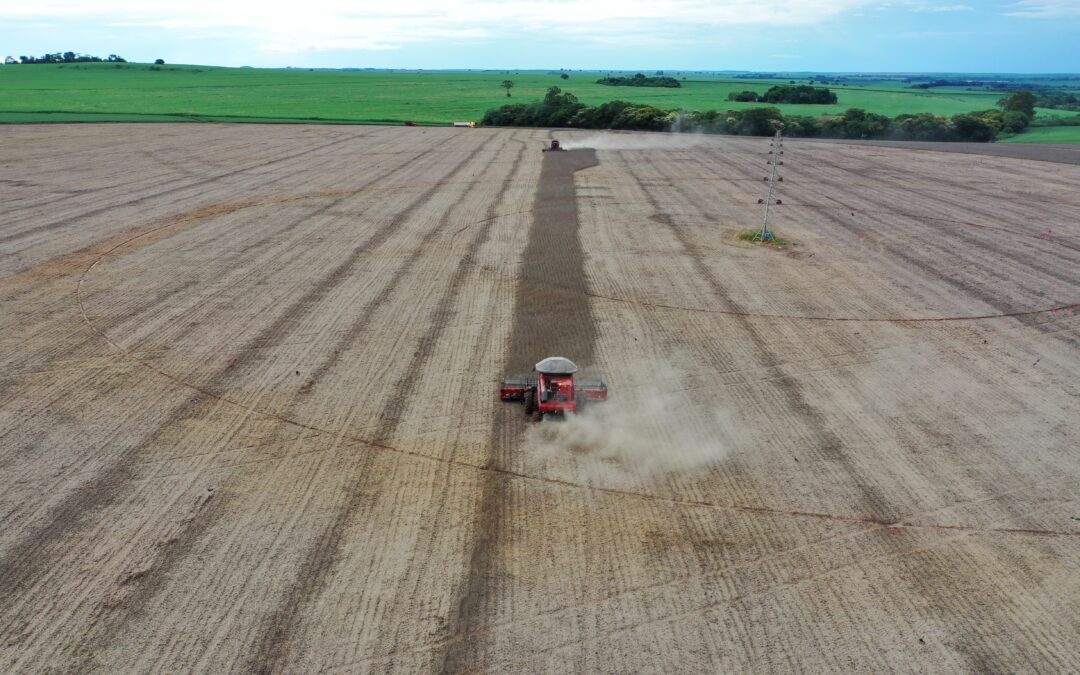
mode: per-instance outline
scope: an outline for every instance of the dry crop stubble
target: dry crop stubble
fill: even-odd
[[[727,246],[723,232],[756,217],[767,140],[712,138],[689,145],[602,150],[578,167],[579,150],[557,159],[536,152],[543,131],[240,127],[59,127],[50,140],[32,128],[5,128],[4,156],[28,169],[13,177],[18,213],[1,222],[4,323],[0,453],[3,661],[10,670],[125,669],[407,670],[870,669],[1075,670],[1078,541],[1076,309],[1047,309],[1076,302],[1077,208],[1067,197],[1080,181],[1072,165],[819,144],[792,144],[778,226],[796,253]],[[528,428],[519,408],[495,400],[499,376],[568,345],[610,381],[612,400],[580,419]],[[62,157],[89,189],[73,192],[56,169]],[[561,313],[565,335],[547,325]],[[544,178],[550,161],[569,164]]]

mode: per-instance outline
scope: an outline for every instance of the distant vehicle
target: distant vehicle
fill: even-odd
[[[418,125],[413,121],[405,121],[403,126],[414,127]]]
[[[453,127],[460,128],[476,128],[476,122],[470,121],[457,121],[453,123]]]
[[[561,146],[559,139],[552,139],[549,147],[543,148],[542,152],[557,151],[561,152],[566,150]]]

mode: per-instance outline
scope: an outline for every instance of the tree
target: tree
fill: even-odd
[[[569,79],[569,75],[567,73],[563,73],[559,76],[564,80],[568,80]]]
[[[155,60],[154,64],[157,65],[164,65],[165,63],[165,61],[163,59],[159,58]]]
[[[1001,99],[996,103],[1002,108],[1004,112],[1018,112],[1023,114],[1027,117],[1029,121],[1034,118],[1035,112],[1036,96],[1030,91],[1024,90],[1016,91]]]
[[[958,140],[976,142],[991,142],[995,140],[997,133],[997,129],[981,117],[974,114],[958,114],[951,118],[953,129]]]
[[[902,114],[894,119],[891,136],[902,140],[925,141],[947,141],[951,139],[952,129],[947,119],[943,116],[935,115],[931,113],[919,113],[917,114]]]
[[[506,96],[511,97],[510,90],[514,87],[514,83],[510,80],[503,80],[500,85],[502,88],[506,89]]]
[[[761,97],[762,101],[770,103],[813,104],[836,104],[837,96],[828,89],[801,85],[778,85],[769,88]]]
[[[65,63],[70,63],[75,61],[76,57],[76,53],[72,52],[73,51],[63,52],[62,58]]]
[[[728,101],[745,102],[755,102],[759,101],[759,97],[757,93],[752,91],[747,90],[740,92],[730,92],[728,96]]]
[[[771,107],[760,107],[747,110],[742,114],[741,130],[745,135],[762,136],[772,136],[783,124],[783,116],[779,109]]]
[[[1006,111],[1002,117],[1002,123],[1003,130],[1013,133],[1021,133],[1029,126],[1030,120],[1022,113],[1018,111]]]
[[[890,131],[891,120],[887,117],[860,109],[853,108],[847,110],[842,115],[825,118],[822,125],[822,134],[828,137],[860,139],[864,139],[880,137]]]

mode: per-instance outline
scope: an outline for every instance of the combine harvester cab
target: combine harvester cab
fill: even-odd
[[[535,365],[536,375],[509,377],[503,380],[500,391],[500,398],[505,401],[524,401],[525,413],[535,421],[540,421],[544,415],[563,415],[568,412],[581,414],[589,401],[604,401],[607,397],[607,388],[602,380],[577,380],[574,375],[578,368],[571,360],[561,357],[548,357]]]

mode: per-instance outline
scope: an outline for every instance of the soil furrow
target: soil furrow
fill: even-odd
[[[121,496],[116,486],[131,477],[129,462],[157,441],[161,434],[183,419],[203,414],[198,402],[186,401],[171,412],[156,429],[141,442],[128,449],[112,466],[97,477],[79,487],[50,513],[50,524],[0,559],[0,597],[5,597],[40,573],[50,569],[48,560],[40,560],[40,556],[61,542],[89,520],[90,516],[116,501]],[[282,313],[249,342],[256,344],[267,342],[294,328],[301,316],[315,309],[333,290],[362,256],[367,247],[366,239],[306,293],[289,304]],[[229,365],[213,374],[202,386],[209,391],[220,390],[227,382],[242,375],[248,366],[248,362],[260,353],[247,346],[239,350],[239,354]],[[330,209],[342,200],[338,199],[320,207],[310,218]],[[412,161],[418,161],[436,151],[433,147],[414,157]],[[381,177],[388,178],[393,171]]]
[[[816,440],[816,452],[843,467],[862,495],[861,512],[884,522],[890,522],[899,514],[881,490],[863,476],[841,440],[831,428],[824,415],[809,400],[800,381],[794,377],[783,377],[774,381],[784,399],[786,411],[803,421]],[[743,334],[749,337],[763,366],[775,370],[781,363],[780,356],[773,351],[766,337],[747,315],[747,311],[730,290],[724,287],[699,256],[686,256],[697,277],[709,285],[714,297]],[[628,172],[653,210],[651,218],[667,227],[685,251],[692,251],[693,245],[686,234],[665,211],[644,181],[630,168]],[[693,197],[673,183],[669,186],[681,195],[684,202],[701,209]],[[710,214],[701,210],[701,217],[708,218]],[[656,169],[652,161],[645,159],[645,163]],[[630,167],[635,160],[624,162]]]
[[[367,133],[346,138],[341,138],[319,146],[278,158],[269,159],[254,165],[244,167],[182,185],[172,187],[116,204],[112,204],[81,213],[74,217],[55,220],[35,225],[29,228],[0,236],[0,245],[60,227],[64,227],[95,216],[120,208],[138,205],[169,195],[215,183],[221,180],[279,163],[297,159],[329,147],[364,139],[369,135]]]
[[[588,289],[579,234],[579,219],[574,173],[598,165],[594,150],[546,153],[533,208],[534,219],[516,283],[514,319],[504,367],[508,373],[532,371],[532,365],[548,355],[564,355],[582,366],[592,366],[596,331],[587,294]],[[486,624],[498,587],[497,569],[500,543],[504,538],[512,510],[506,476],[486,474],[483,481],[476,512],[472,547],[465,578],[457,594],[458,604],[446,627],[449,636],[474,635],[478,627]],[[505,410],[496,419],[490,440],[488,466],[508,466],[523,425],[521,417]],[[457,672],[475,667],[478,636],[472,640],[450,641],[439,657],[442,672]],[[553,292],[547,288],[554,281],[561,287]]]
[[[247,666],[254,672],[278,672],[282,670],[297,627],[303,616],[302,610],[324,586],[328,577],[334,572],[347,529],[359,509],[374,489],[369,483],[379,482],[369,474],[375,452],[368,450],[356,473],[357,482],[329,525],[308,551],[295,578],[265,622],[266,628],[255,643],[254,658]],[[462,258],[455,274],[431,316],[431,327],[422,339],[406,371],[393,388],[393,392],[378,415],[379,424],[373,439],[380,444],[390,441],[401,419],[402,412],[409,403],[418,379],[449,322],[453,303],[457,301],[467,258]],[[312,376],[316,382],[330,369],[353,342],[368,329],[372,318],[385,304],[404,280],[414,273],[415,266],[439,235],[444,235],[453,224],[450,217],[469,192],[463,191],[445,210],[434,228],[426,233],[420,244],[399,268],[380,294],[357,313],[357,320],[351,324],[344,337]],[[485,146],[479,144],[448,175],[448,180],[476,158]],[[473,254],[483,242],[483,238],[475,238],[468,251]],[[404,217],[387,228],[387,236],[404,221]],[[438,190],[436,185],[425,194],[429,198]],[[486,237],[490,224],[480,231]],[[512,173],[520,162],[519,156]]]

